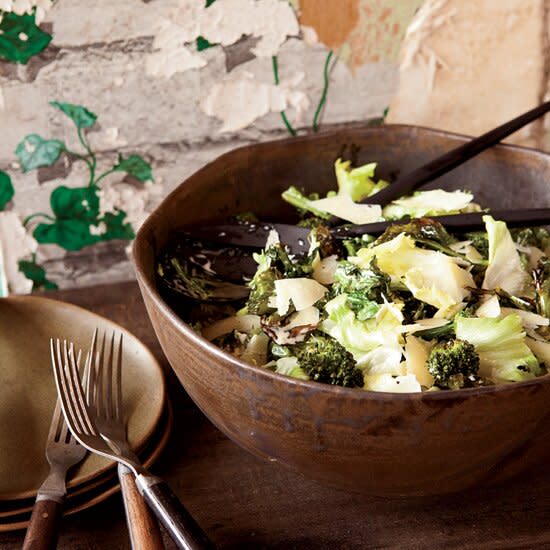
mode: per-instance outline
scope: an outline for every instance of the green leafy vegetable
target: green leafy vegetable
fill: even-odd
[[[496,382],[519,381],[533,378],[540,373],[539,363],[525,342],[525,335],[520,317],[515,314],[510,314],[501,319],[495,318],[487,318],[463,317],[456,320],[456,335],[459,340],[464,340],[474,345],[480,359],[479,374]]]
[[[351,161],[344,161],[337,159],[335,163],[335,170],[338,186],[338,192],[347,195],[355,202],[359,202],[376,193],[382,189],[388,186],[388,182],[381,180],[378,183],[373,180],[377,163],[369,163],[356,168],[351,169]]]

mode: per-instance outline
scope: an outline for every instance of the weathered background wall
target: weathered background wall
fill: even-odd
[[[158,201],[193,171],[227,150],[246,143],[282,137],[294,130],[301,133],[338,124],[359,123],[382,117],[389,106],[388,121],[425,124],[475,134],[537,104],[549,89],[548,35],[550,31],[548,0],[359,0],[94,0],[0,0],[4,27],[9,16],[34,13],[40,28],[53,37],[47,48],[24,64],[0,60],[0,214],[0,241],[5,277],[0,279],[0,295],[7,279],[11,292],[26,292],[52,282],[60,286],[84,285],[133,277],[126,251],[133,232]],[[547,133],[541,121],[517,136],[515,141],[546,148]],[[23,50],[32,46],[34,37],[21,31],[15,40]],[[9,176],[14,193],[2,201],[2,184]],[[52,101],[84,106],[88,111],[51,106]],[[0,55],[6,46],[0,33]],[[90,177],[90,165],[95,158],[94,176]],[[88,164],[77,155],[88,156]]]

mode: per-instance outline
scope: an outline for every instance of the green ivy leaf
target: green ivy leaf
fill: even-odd
[[[42,288],[46,290],[54,290],[58,289],[58,285],[55,283],[47,279],[45,271],[43,267],[37,264],[34,260],[31,261],[25,260],[18,261],[19,271],[23,273],[27,279],[33,281],[33,292]]]
[[[134,238],[135,236],[134,230],[129,222],[125,222],[126,216],[126,212],[118,209],[116,213],[111,212],[105,213],[101,221],[103,221],[106,227],[106,231],[100,236],[101,240],[108,240],[119,239],[130,240]]]
[[[50,224],[41,224],[37,225],[33,232],[34,237],[40,244],[56,244],[69,251],[75,251],[96,243],[99,240],[97,236],[91,234],[89,224],[82,220],[76,219],[63,219]]]
[[[36,55],[45,49],[52,39],[51,35],[41,30],[36,24],[34,14],[29,14],[17,15],[12,12],[3,12],[0,24],[0,56],[8,61],[22,64],[26,64],[30,58]]]
[[[83,106],[68,103],[64,103],[55,101],[51,101],[50,104],[60,110],[70,118],[71,118],[77,127],[78,128],[87,128],[93,126],[97,119],[97,115],[96,115]]]
[[[4,209],[6,205],[12,198],[14,194],[14,189],[11,180],[10,176],[6,173],[0,170],[0,211]]]
[[[205,7],[207,8],[215,2],[217,0],[206,0],[206,5]]]
[[[139,155],[134,154],[125,159],[119,154],[118,162],[112,170],[125,172],[142,182],[145,182],[153,179],[151,165]]]
[[[196,43],[197,51],[203,51],[216,45],[212,43],[206,39],[202,36],[198,36],[196,40]]]
[[[94,186],[90,187],[72,188],[64,186],[58,186],[52,193],[50,197],[50,204],[53,212],[58,220],[78,220],[83,221],[89,224],[97,223],[99,212],[99,198],[97,194],[97,188]]]
[[[18,158],[24,172],[26,172],[40,167],[53,165],[58,159],[60,155],[65,149],[65,145],[60,140],[46,140],[36,134],[29,134],[17,146],[15,152]]]

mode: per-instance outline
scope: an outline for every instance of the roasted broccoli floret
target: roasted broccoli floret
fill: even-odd
[[[275,280],[282,278],[282,274],[274,267],[267,267],[266,269],[258,271],[248,285],[250,288],[250,292],[246,306],[247,313],[258,315],[264,315],[275,309],[269,306],[269,301],[275,290]]]
[[[348,387],[362,387],[364,383],[363,373],[356,365],[353,355],[349,352],[336,340],[328,336],[320,334],[313,334],[302,344],[296,346],[296,355],[300,367],[306,372],[310,379],[324,383]]]
[[[479,370],[480,362],[479,356],[473,345],[466,341],[457,339],[452,339],[438,344],[432,349],[428,358],[427,365],[428,370],[434,378],[434,385],[442,388],[457,389],[464,387],[471,386],[478,380],[477,374]]]

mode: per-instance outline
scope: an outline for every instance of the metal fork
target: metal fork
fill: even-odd
[[[60,519],[62,515],[62,507],[66,493],[66,476],[68,469],[83,460],[87,452],[86,448],[79,444],[71,434],[67,425],[61,413],[60,401],[58,398],[54,411],[51,423],[46,446],[46,457],[50,467],[49,474],[38,491],[23,545],[23,550],[50,550],[56,548],[59,532]],[[76,362],[78,363],[80,357],[80,352]]]
[[[205,534],[164,481],[148,472],[134,457],[114,452],[102,437],[96,425],[95,416],[87,405],[84,391],[79,379],[73,343],[50,340],[52,360],[56,384],[66,422],[74,436],[79,442],[91,451],[123,464],[131,470],[136,477],[136,485],[153,511],[166,528],[178,547],[185,550],[209,550],[215,548]],[[91,361],[90,353],[87,362]]]
[[[106,354],[106,335],[104,334],[98,352],[96,348],[98,331],[94,330],[90,352],[90,382],[87,393],[87,401],[95,416],[97,427],[103,437],[115,451],[130,457],[135,461],[139,460],[129,445],[123,412],[121,375],[122,371],[122,332],[119,339],[115,354],[115,332],[111,338],[107,357]],[[121,487],[132,550],[155,550],[164,549],[161,532],[154,516],[137,489],[133,473],[123,463],[118,463],[118,475]]]

